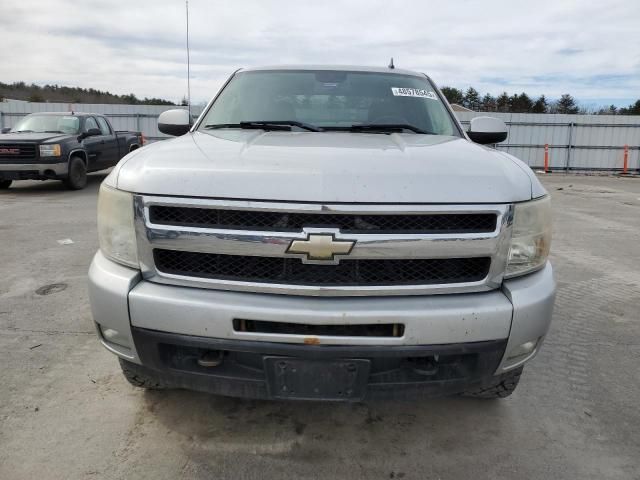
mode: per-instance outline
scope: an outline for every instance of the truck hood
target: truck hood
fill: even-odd
[[[532,199],[532,181],[525,167],[498,153],[458,137],[410,134],[381,134],[330,132],[266,132],[259,130],[218,130],[204,133],[197,131],[169,141],[159,142],[134,152],[123,159],[107,181],[121,189],[138,193],[177,196],[306,202],[342,203],[507,203]]]
[[[74,137],[74,135],[53,133],[39,133],[35,132],[31,133],[12,133],[10,132],[5,134],[0,134],[0,143],[7,143],[11,142],[22,143],[20,142],[29,143],[41,143],[45,141],[50,141],[59,140],[61,141],[70,137]]]

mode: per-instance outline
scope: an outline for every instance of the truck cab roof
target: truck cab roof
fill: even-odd
[[[296,71],[317,71],[319,70],[334,71],[364,72],[398,74],[425,77],[426,75],[422,73],[414,71],[395,68],[384,67],[366,66],[338,65],[300,65],[292,64],[290,65],[272,65],[243,68],[238,70],[243,72],[254,71],[266,71],[281,70],[285,71],[289,70]]]
[[[104,114],[94,113],[81,112],[71,111],[66,112],[33,112],[28,115],[38,115],[53,116],[57,116],[64,115],[81,117],[92,116],[99,116],[104,117]]]

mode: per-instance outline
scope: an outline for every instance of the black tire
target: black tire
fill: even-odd
[[[152,390],[160,390],[170,388],[165,383],[149,374],[145,368],[131,362],[129,362],[119,357],[119,361],[122,372],[127,381],[132,385],[136,387]]]
[[[496,377],[494,382],[474,390],[470,390],[464,393],[465,396],[477,398],[488,399],[506,398],[514,392],[518,384],[523,371],[523,366]]]
[[[0,180],[0,189],[7,189],[11,186],[12,182],[12,180]]]
[[[64,185],[69,189],[74,190],[79,190],[85,188],[87,184],[87,168],[82,158],[76,156],[70,157],[69,164],[68,175],[63,181]]]

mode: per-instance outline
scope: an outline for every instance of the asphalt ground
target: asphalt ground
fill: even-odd
[[[376,402],[365,404],[294,403],[239,400],[185,391],[151,392],[133,388],[123,379],[116,358],[101,347],[94,334],[87,295],[87,268],[96,249],[96,192],[104,175],[92,174],[87,190],[68,192],[57,182],[20,182],[0,194],[0,480],[29,479],[244,478],[493,479],[640,479],[640,179],[552,174],[541,178],[553,197],[554,215],[553,261],[560,285],[552,328],[540,355],[526,368],[516,393],[506,400],[486,401],[456,397],[414,402]]]

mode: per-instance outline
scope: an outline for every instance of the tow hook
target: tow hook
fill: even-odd
[[[219,366],[223,362],[223,358],[224,352],[220,350],[208,350],[203,352],[197,362],[200,366],[208,368]]]
[[[420,375],[431,376],[435,374],[438,370],[437,360],[432,357],[415,357],[410,359],[414,372]]]

